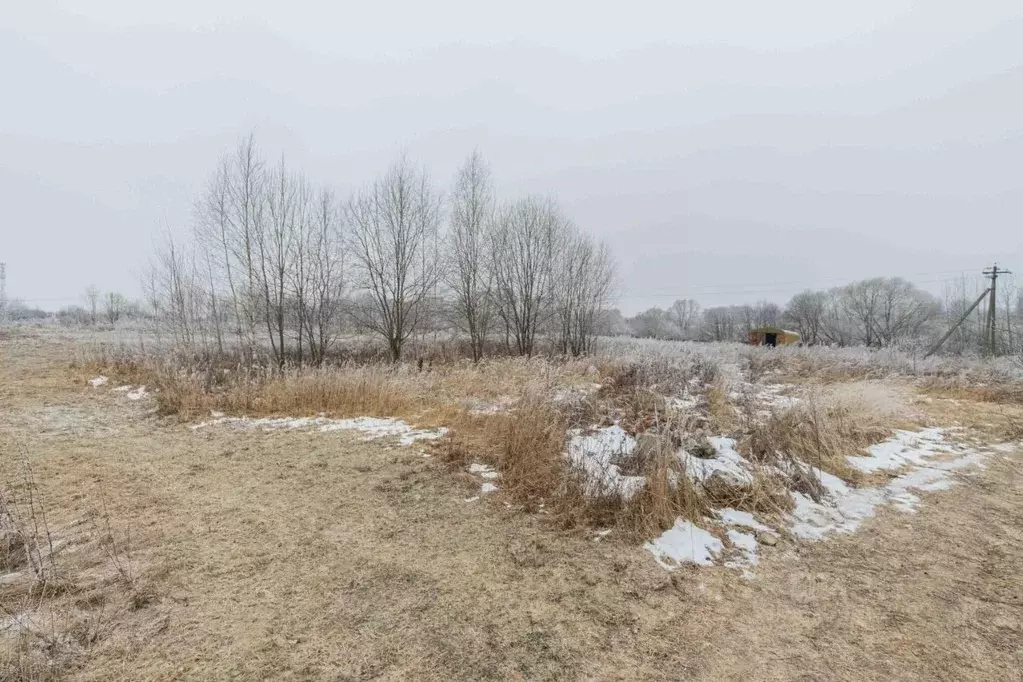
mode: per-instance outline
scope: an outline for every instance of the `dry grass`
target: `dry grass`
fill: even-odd
[[[63,679],[68,671],[80,662],[96,642],[110,634],[113,621],[121,610],[143,608],[152,597],[138,586],[128,540],[119,539],[105,510],[91,513],[87,523],[76,523],[52,531],[33,469],[23,456],[17,464],[9,460],[0,472],[0,560],[0,679],[25,682]],[[70,545],[78,550],[66,561],[62,555]]]
[[[37,347],[4,347],[0,373],[0,437],[23,441],[34,463],[55,537],[82,532],[66,554],[58,552],[58,568],[76,576],[74,589],[31,605],[42,624],[62,609],[76,607],[78,615],[53,619],[77,642],[102,610],[98,636],[64,673],[74,680],[145,679],[622,680],[959,679],[972,681],[1018,678],[1023,492],[1018,453],[1001,453],[951,491],[933,494],[912,517],[885,510],[856,533],[817,543],[762,548],[756,581],[746,582],[728,569],[681,570],[666,575],[639,546],[614,540],[628,536],[629,521],[611,499],[606,518],[619,529],[596,543],[588,533],[557,531],[555,513],[521,514],[510,492],[467,503],[480,483],[391,442],[362,442],[354,434],[185,428],[178,420],[147,416],[148,404],[131,403],[109,391],[84,388],[81,373],[66,374],[63,347],[44,341]],[[706,502],[704,490],[672,486],[673,462],[656,454],[674,450],[673,434],[668,446],[646,441],[630,466],[653,479],[631,507],[636,528],[651,529]],[[459,384],[472,396],[530,395],[490,376],[491,387],[456,377],[411,387],[417,397],[436,387],[441,401],[462,410],[454,425],[466,448],[451,455],[467,462],[482,453],[499,460],[491,435],[514,427],[496,415],[472,415],[459,405]],[[101,521],[73,526],[87,504],[102,509],[100,491],[106,491],[117,547],[127,538],[118,520],[131,519],[132,575],[151,597],[133,607],[100,544]],[[1004,430],[1021,417],[1016,406],[935,398],[915,407],[942,425],[957,419]],[[568,365],[553,367],[556,383],[579,386],[606,378]],[[58,414],[75,425],[47,428],[47,415]],[[26,634],[32,651],[45,651],[38,637]],[[526,433],[518,440],[524,452],[532,447]],[[896,424],[906,410],[882,418]],[[535,379],[541,398],[552,393]],[[571,471],[563,495],[573,492]],[[435,366],[434,376],[456,371]]]
[[[711,512],[707,499],[685,473],[676,457],[677,449],[666,437],[652,436],[641,441],[638,449],[644,462],[643,472],[647,480],[645,487],[632,498],[618,506],[612,525],[618,526],[638,540],[650,538],[671,527],[679,517],[698,522]]]
[[[906,426],[905,410],[901,396],[876,384],[859,383],[830,390],[814,387],[804,392],[799,403],[787,409],[774,411],[765,419],[748,419],[747,432],[741,443],[742,448],[754,460],[765,464],[780,461],[795,461],[805,463],[854,483],[861,481],[862,473],[848,464],[847,456],[862,455],[866,446],[886,440],[899,426]],[[795,489],[811,491],[816,499],[820,492],[819,485],[807,480],[802,469],[797,466],[791,468]]]
[[[791,502],[777,475],[766,466],[780,459],[801,460],[855,483],[859,475],[844,458],[890,435],[893,421],[879,409],[867,409],[869,399],[811,392],[798,407],[760,419],[749,396],[735,404],[730,396],[741,375],[698,354],[618,360],[603,358],[593,366],[585,361],[501,358],[474,364],[456,360],[427,365],[351,364],[313,369],[231,368],[189,368],[181,356],[141,356],[135,349],[123,348],[101,350],[82,363],[88,370],[152,386],[161,412],[187,418],[203,417],[214,411],[235,415],[305,416],[310,415],[400,417],[418,424],[453,428],[442,448],[445,459],[464,465],[478,459],[498,467],[504,493],[529,511],[544,508],[564,527],[616,527],[634,538],[671,525],[678,516],[698,522],[711,506],[727,506],[774,514],[790,508]],[[633,434],[650,434],[654,452],[640,447],[629,465],[648,480],[644,491],[625,500],[617,490],[594,491],[581,472],[572,471],[563,456],[567,428],[615,422]],[[679,468],[676,455],[680,447],[708,435],[725,433],[740,437],[745,451],[763,467],[749,484],[719,479],[695,486]],[[779,356],[753,352],[747,359],[747,374],[754,378],[781,371]],[[701,393],[705,411],[671,411],[668,398]],[[794,467],[788,484],[819,498],[820,488],[802,468]],[[476,413],[468,407],[493,401],[513,404],[511,410]]]
[[[793,502],[790,494],[791,482],[783,482],[777,474],[758,469],[753,475],[753,480],[748,483],[736,483],[720,477],[711,477],[702,484],[703,497],[710,506],[717,508],[732,508],[770,516],[788,511],[793,508]]]

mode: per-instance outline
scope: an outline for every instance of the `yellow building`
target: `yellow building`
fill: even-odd
[[[776,327],[761,327],[749,330],[749,343],[752,345],[765,345],[770,346],[799,344],[801,336],[796,332]]]

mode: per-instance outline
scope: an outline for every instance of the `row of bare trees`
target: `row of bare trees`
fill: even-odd
[[[677,301],[667,310],[653,308],[627,320],[631,332],[636,335],[723,341],[745,341],[749,329],[767,326],[785,326],[799,332],[806,344],[883,346],[932,335],[942,311],[940,301],[902,278],[874,278],[827,290],[818,291],[810,290],[797,294],[783,307],[766,300],[755,304],[711,307],[703,310],[692,300],[684,299]]]
[[[703,309],[692,299],[678,299],[668,309],[652,308],[627,319],[619,319],[617,331],[643,337],[716,341],[746,341],[749,330],[756,327],[777,326],[796,330],[806,344],[884,346],[909,343],[928,348],[958,321],[985,289],[976,279],[964,278],[947,283],[945,298],[940,300],[906,280],[897,277],[868,279],[826,290],[807,290],[795,295],[783,307],[767,300],[745,305],[717,306]],[[1003,354],[1023,354],[1023,293],[1009,276],[999,280],[996,322],[996,352]],[[985,332],[988,307],[986,303],[975,308],[963,324],[956,328],[943,347],[946,352],[959,353],[986,352]]]
[[[505,203],[498,202],[489,167],[479,153],[472,153],[458,172],[447,199],[431,182],[425,170],[401,155],[378,180],[343,201],[327,188],[317,188],[283,162],[268,165],[250,137],[221,161],[195,206],[194,238],[185,244],[167,235],[153,259],[145,280],[148,303],[177,343],[222,353],[233,342],[249,355],[266,350],[279,366],[289,360],[321,364],[347,328],[375,333],[383,340],[393,361],[401,360],[409,340],[438,325],[458,330],[466,338],[473,358],[479,361],[488,345],[502,339],[510,351],[531,356],[542,338],[555,350],[578,355],[592,349],[601,312],[608,307],[615,292],[616,270],[609,249],[573,225],[552,199],[532,196]]]

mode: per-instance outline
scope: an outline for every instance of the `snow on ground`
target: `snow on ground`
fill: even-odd
[[[899,430],[890,440],[867,447],[868,456],[851,456],[847,458],[851,465],[862,471],[869,473],[880,470],[897,470],[908,464],[920,466],[930,457],[939,452],[951,452],[957,446],[951,446],[944,442],[944,430],[937,428],[926,428],[919,431]]]
[[[784,527],[796,538],[815,541],[834,533],[852,533],[882,505],[889,504],[901,512],[914,513],[921,502],[920,493],[947,489],[956,484],[952,474],[967,467],[982,466],[987,453],[946,441],[947,430],[931,428],[914,432],[901,430],[890,440],[867,448],[868,455],[848,458],[852,464],[863,471],[900,470],[900,474],[882,485],[854,487],[837,477],[801,462],[784,462],[777,471],[785,474],[785,467],[798,467],[813,475],[822,485],[824,492],[819,502],[796,490],[790,492],[796,508],[784,518]],[[758,521],[748,512],[727,508],[716,510],[716,519],[706,519],[708,526],[725,525],[731,556],[724,561],[724,566],[742,570],[745,577],[753,577],[751,570],[757,563],[758,538],[767,533],[774,536],[776,530]],[[722,551],[706,537],[714,537],[707,531],[679,518],[674,528],[644,546],[663,567],[673,567],[665,558],[708,566]],[[718,470],[736,476],[749,475],[747,465],[734,449],[734,442],[726,438],[713,438],[717,457],[710,459],[686,458],[687,472],[697,480],[704,480]],[[690,470],[691,461],[703,468]],[[689,545],[682,542],[687,532]]]
[[[684,412],[694,410],[699,406],[699,398],[690,394],[687,389],[682,396],[667,399],[666,404],[666,408]]]
[[[655,559],[662,567],[671,570],[682,564],[689,563],[704,566],[713,565],[714,561],[724,550],[723,542],[704,529],[686,520],[677,519],[673,527],[654,539],[644,544],[644,549],[652,553]]]
[[[399,437],[399,445],[409,446],[417,441],[441,438],[447,433],[447,429],[443,427],[432,429],[416,429],[400,419],[390,418],[362,417],[346,419],[333,419],[321,416],[315,417],[253,418],[220,416],[209,421],[193,425],[189,428],[194,430],[211,426],[224,424],[247,429],[257,429],[267,431],[305,429],[314,428],[320,432],[328,432],[352,430],[362,432],[366,441],[386,437]]]
[[[592,394],[598,391],[602,388],[602,384],[598,383],[591,383],[578,386],[558,389],[553,396],[554,403],[575,403],[584,401]]]
[[[626,498],[630,498],[642,489],[646,481],[645,477],[623,475],[615,461],[632,453],[636,446],[636,440],[618,425],[595,429],[588,432],[578,429],[570,430],[567,455],[570,461],[585,472],[587,479],[587,494],[596,495],[608,493],[617,493]]]
[[[495,479],[500,477],[500,473],[494,470],[491,466],[477,462],[475,462],[470,465],[469,470],[470,473],[476,474],[485,479]]]
[[[93,387],[98,387],[103,385],[108,382],[108,378],[104,376],[100,375],[89,380],[89,384]]]
[[[110,389],[114,392],[127,392],[131,390],[133,386],[129,385],[123,385]]]
[[[681,451],[678,456],[685,467],[687,475],[695,482],[701,482],[705,481],[717,472],[721,472],[737,484],[751,483],[753,479],[746,462],[737,451],[735,440],[727,437],[712,437],[707,439],[717,452],[714,458],[700,458]]]
[[[878,505],[891,504],[903,512],[914,512],[921,501],[917,493],[949,489],[954,483],[952,472],[971,466],[983,466],[984,453],[945,442],[943,429],[924,429],[918,432],[900,432],[891,440],[868,448],[871,457],[855,457],[854,465],[865,471],[884,469],[905,468],[905,472],[882,485],[853,488],[834,476],[822,475],[821,480],[827,491],[827,496],[819,503],[798,492],[791,493],[796,504],[791,531],[798,537],[817,541],[834,532],[852,533],[866,519],[873,516]]]
[[[719,520],[728,525],[751,529],[755,531],[764,532],[774,532],[774,530],[768,526],[757,521],[753,515],[749,512],[737,510],[732,508],[716,509]]]
[[[734,403],[739,403],[748,398],[758,409],[758,415],[768,415],[773,411],[788,409],[800,403],[800,398],[787,394],[795,390],[795,385],[783,383],[751,383],[742,381],[738,389],[729,392],[728,397]]]
[[[148,396],[148,393],[145,386],[140,386],[136,389],[128,392],[127,391],[126,396],[129,400],[136,401],[140,400]]]
[[[755,577],[751,570],[759,562],[757,553],[758,545],[755,535],[730,528],[727,532],[727,536],[731,544],[738,553],[737,557],[725,562],[725,567],[743,570],[743,576],[749,580]]]
[[[464,402],[465,405],[468,409],[469,414],[477,415],[494,414],[505,412],[511,409],[518,400],[512,396],[504,395],[491,402],[476,398],[470,399]]]

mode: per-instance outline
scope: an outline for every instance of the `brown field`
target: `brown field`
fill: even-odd
[[[809,544],[786,538],[763,549],[754,581],[721,567],[665,572],[624,526],[597,542],[591,526],[529,502],[543,486],[524,471],[504,469],[520,486],[469,502],[480,482],[454,464],[449,445],[435,444],[431,458],[390,438],[365,442],[357,432],[274,431],[188,427],[204,410],[233,404],[184,401],[179,413],[163,416],[152,398],[132,402],[108,387],[90,388],[83,369],[70,366],[80,342],[52,332],[19,331],[0,338],[0,465],[6,490],[22,500],[19,513],[50,530],[41,552],[44,580],[23,565],[0,572],[0,679],[145,680],[297,679],[371,680],[1023,680],[1023,448],[1007,448],[988,458],[984,468],[965,471],[951,490],[927,494],[918,512],[906,515],[885,507],[856,533]],[[903,396],[915,423],[968,426],[965,437],[990,443],[1022,438],[1023,407],[987,392],[919,386],[904,380],[885,389]],[[437,384],[388,392],[389,407],[434,425],[467,417],[424,406],[423,396],[467,380],[454,373]],[[835,458],[875,426],[860,422],[835,428]],[[493,431],[533,452],[545,442],[496,423]],[[786,442],[796,449],[807,435],[789,429]],[[619,399],[624,419],[641,397]],[[295,405],[297,399],[282,392],[271,405]],[[567,371],[567,382],[582,381],[583,366]],[[462,448],[475,448],[467,420]],[[501,395],[485,378],[474,389]],[[501,460],[504,440],[486,458]],[[19,548],[5,545],[12,568]],[[517,377],[506,382],[522,387],[533,380]]]

